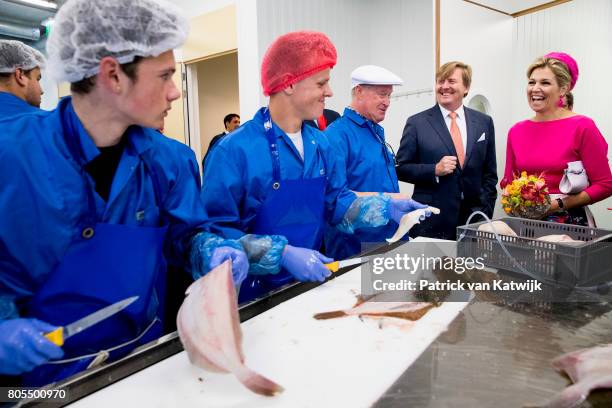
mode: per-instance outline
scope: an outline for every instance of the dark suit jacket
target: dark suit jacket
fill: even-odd
[[[202,161],[202,171],[204,171],[204,167],[206,159],[214,145],[223,138],[226,134],[227,133],[223,132],[213,137],[210,142],[208,149]]]
[[[457,156],[449,131],[438,105],[408,118],[403,133],[397,157],[398,163],[396,170],[399,180],[415,184],[413,199],[423,203],[437,207],[441,210],[440,215],[433,215],[426,221],[415,226],[411,231],[411,236],[424,236],[456,240],[456,226],[465,224],[469,215],[476,210],[480,210],[491,217],[493,212],[497,195],[496,187],[497,179],[494,124],[491,117],[464,106],[467,132],[467,146],[464,167],[456,169],[452,174],[439,177],[439,183],[435,179],[435,166],[443,156]]]
[[[333,110],[328,109],[324,109],[323,115],[326,121],[328,127],[334,120],[339,119],[341,115],[337,112]],[[306,124],[313,127],[318,128],[318,125],[315,120],[309,120],[305,121],[305,125]]]

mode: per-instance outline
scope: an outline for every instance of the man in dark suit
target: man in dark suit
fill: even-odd
[[[492,217],[497,194],[496,188],[497,180],[494,126],[491,117],[463,106],[463,99],[468,93],[471,82],[471,67],[463,63],[454,61],[441,65],[436,74],[436,106],[408,118],[403,133],[397,157],[398,163],[396,169],[398,179],[415,185],[413,199],[441,209],[440,215],[431,218],[427,223],[416,225],[411,231],[411,235],[456,240],[456,226],[464,225],[472,212],[479,210]]]
[[[240,116],[234,113],[230,113],[224,117],[224,123],[225,131],[217,135],[212,138],[207,151],[202,161],[202,168],[203,172],[205,163],[207,157],[214,145],[222,139],[226,135],[234,130],[240,126]]]

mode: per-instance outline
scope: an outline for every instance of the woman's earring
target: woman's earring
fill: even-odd
[[[558,107],[565,107],[564,96],[560,96],[560,97],[557,104]]]

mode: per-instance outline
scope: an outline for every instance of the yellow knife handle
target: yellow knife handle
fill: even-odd
[[[335,261],[335,262],[325,264],[325,265],[330,271],[335,273],[336,272],[339,270],[339,261]]]
[[[58,327],[57,329],[44,335],[48,340],[60,347],[64,344],[63,329],[63,327]]]

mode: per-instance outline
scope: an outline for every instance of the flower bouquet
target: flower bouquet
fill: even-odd
[[[514,175],[514,180],[503,187],[501,202],[505,212],[510,215],[524,218],[535,219],[540,219],[547,213],[551,206],[551,201],[545,181],[542,175],[529,175],[523,170],[519,176]]]

